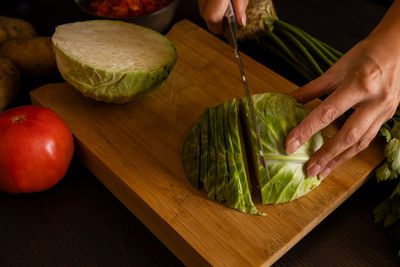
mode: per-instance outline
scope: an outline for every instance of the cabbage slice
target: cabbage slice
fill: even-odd
[[[200,165],[200,151],[201,145],[200,141],[201,137],[201,123],[196,123],[184,141],[182,159],[183,157],[183,164],[187,178],[196,189],[198,188],[200,171],[201,166]]]
[[[243,149],[243,142],[241,133],[238,108],[236,98],[227,103],[228,109],[228,113],[226,114],[227,122],[225,125],[225,129],[226,134],[229,132],[227,136],[227,145],[228,149],[227,152],[229,167],[229,172],[230,176],[228,186],[228,192],[229,192],[226,204],[229,207],[237,209],[243,212],[251,214],[265,215],[257,209],[253,203],[251,196],[250,185],[248,178],[248,175],[246,167],[246,155]]]
[[[311,157],[323,144],[323,139],[320,133],[316,134],[291,155],[286,155],[285,144],[286,138],[290,131],[304,119],[309,112],[306,108],[290,96],[276,93],[262,93],[264,94],[253,95],[252,97],[257,123],[259,128],[265,156],[270,176],[269,181],[265,170],[260,162],[259,147],[247,100],[246,98],[241,98],[241,108],[245,116],[245,125],[246,135],[249,140],[250,160],[252,162],[253,172],[257,178],[261,193],[262,204],[273,204],[287,202],[298,198],[306,194],[321,183],[317,177],[308,177],[305,168],[307,162]]]
[[[215,200],[215,194],[216,174],[217,169],[216,164],[216,156],[215,141],[216,137],[215,133],[216,125],[216,112],[214,107],[213,109],[209,109],[208,132],[208,152],[207,165],[208,163],[207,170],[208,174],[207,175],[207,179],[204,183],[204,188],[207,192],[207,198],[210,200]]]
[[[131,100],[139,93],[160,88],[172,70],[177,58],[176,50],[173,44],[164,36],[159,33],[147,28],[133,24],[120,21],[102,20],[87,21],[70,23],[57,26],[52,38],[58,68],[63,78],[72,85],[84,95],[99,101],[118,103],[123,103]]]
[[[221,104],[216,107],[216,128],[215,132],[216,136],[216,166],[217,170],[216,174],[218,179],[216,179],[215,192],[216,200],[222,203],[225,199],[225,183],[228,183],[228,179],[229,175],[226,155],[226,151],[224,131],[224,121],[226,120],[225,115],[225,104]]]
[[[199,178],[200,182],[204,185],[208,178],[208,160],[209,148],[208,141],[209,119],[209,108],[207,108],[205,112],[201,115],[199,121],[196,123],[200,124],[200,146],[201,144],[200,151],[200,163]]]

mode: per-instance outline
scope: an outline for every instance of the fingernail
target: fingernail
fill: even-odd
[[[291,154],[295,152],[299,147],[300,146],[300,142],[297,140],[290,140],[287,146],[287,154]]]
[[[312,177],[317,176],[321,169],[321,166],[319,164],[315,164],[313,165],[309,168],[308,169],[308,175]]]
[[[319,175],[319,179],[322,180],[326,178],[331,172],[332,171],[331,168],[328,167],[324,169]]]
[[[246,16],[243,16],[241,20],[242,26],[246,26]]]

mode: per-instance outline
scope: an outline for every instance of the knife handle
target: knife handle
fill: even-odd
[[[236,19],[232,3],[230,0],[226,11],[224,15],[223,21],[224,35],[227,40],[232,47],[235,48],[237,47],[237,26]]]

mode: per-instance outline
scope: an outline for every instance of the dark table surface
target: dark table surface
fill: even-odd
[[[74,159],[67,174],[61,182],[48,191],[33,194],[19,195],[0,194],[0,266],[175,266],[183,264],[79,162]],[[396,245],[382,228],[374,223],[370,210],[385,197],[388,189],[376,183],[373,176],[369,181],[277,262],[275,266],[400,266]],[[330,44],[341,51],[346,51],[363,38],[372,30],[382,17],[391,1],[358,0],[354,1],[338,0],[334,1],[298,0],[277,0],[275,5],[280,18],[300,27],[316,37]],[[75,5],[73,0],[55,1],[47,0],[16,0],[12,1],[1,1],[0,15],[19,17],[32,23],[40,35],[51,36],[56,25],[83,19],[83,15]],[[267,58],[254,49],[248,51],[243,46],[243,51],[290,80],[300,85],[305,82],[279,61]],[[181,0],[174,22],[186,17],[204,28],[206,26],[198,13],[196,0]],[[23,79],[22,92],[14,105],[29,103],[28,91],[45,83],[62,81],[59,75],[42,80]]]

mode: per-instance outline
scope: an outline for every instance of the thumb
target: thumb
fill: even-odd
[[[236,17],[237,23],[238,23],[243,26],[247,25],[246,24],[246,9],[248,5],[249,0],[233,0],[232,2],[234,9]]]

